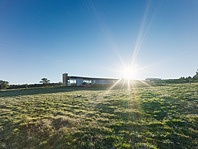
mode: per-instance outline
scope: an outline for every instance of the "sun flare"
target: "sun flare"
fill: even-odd
[[[132,80],[136,78],[138,73],[138,71],[137,66],[125,66],[121,71],[122,78],[126,80]]]

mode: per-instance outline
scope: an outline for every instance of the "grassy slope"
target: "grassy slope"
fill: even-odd
[[[87,90],[69,91],[63,92],[64,90],[58,91],[55,88],[52,94],[45,91],[45,89],[37,91],[29,90],[30,94],[28,96],[28,90],[24,91],[13,91],[8,94],[0,91],[0,148],[108,148],[194,148],[198,147],[198,88],[198,84],[184,85],[176,85],[159,87],[139,88],[130,91],[124,90],[113,90],[108,92],[105,90]]]

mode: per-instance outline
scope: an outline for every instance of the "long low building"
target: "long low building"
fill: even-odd
[[[117,80],[118,82],[118,79],[104,78],[94,78],[90,77],[74,76],[68,76],[68,73],[64,73],[63,76],[63,85],[66,86],[70,86],[74,85],[77,86],[81,86],[85,84],[96,85],[103,85],[114,84]]]

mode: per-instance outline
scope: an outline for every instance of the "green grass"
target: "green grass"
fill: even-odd
[[[176,85],[156,87],[144,87],[131,90],[118,89],[110,91],[96,89],[92,90],[87,89],[79,90],[60,88],[20,90],[4,91],[0,91],[0,148],[10,148],[14,149],[27,148],[35,149],[40,148],[83,148],[94,148],[102,148],[109,149],[118,148],[122,149],[126,148],[155,149],[179,148],[184,149],[194,149],[198,148],[198,84],[184,84],[180,85]]]

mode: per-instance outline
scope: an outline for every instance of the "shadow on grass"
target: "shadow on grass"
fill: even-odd
[[[85,87],[47,87],[45,88],[36,88],[22,89],[8,90],[0,91],[0,97],[10,97],[19,96],[28,95],[45,94],[56,93],[65,92],[80,91],[85,90],[89,91],[93,90],[97,91],[98,90],[105,90],[108,88],[106,87],[89,88]]]

